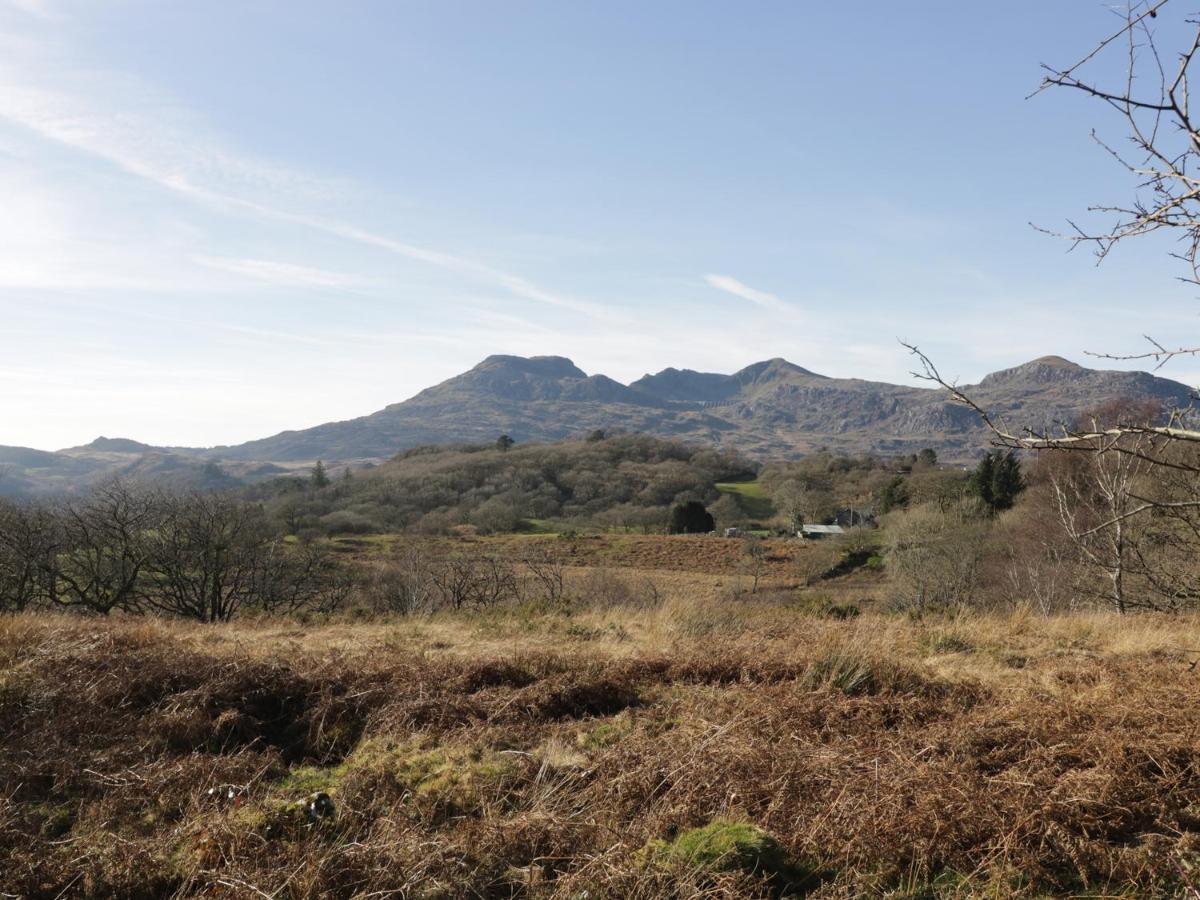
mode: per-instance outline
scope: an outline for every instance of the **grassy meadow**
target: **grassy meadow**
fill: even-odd
[[[736,500],[743,514],[749,519],[760,522],[768,521],[777,514],[766,487],[757,479],[745,481],[731,482],[721,482],[714,485],[723,494],[732,495]]]

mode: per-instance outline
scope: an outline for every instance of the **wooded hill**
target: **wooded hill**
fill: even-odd
[[[604,436],[598,433],[585,440],[523,445],[502,449],[496,444],[413,448],[376,467],[346,476],[344,472],[329,471],[330,484],[319,488],[311,478],[279,478],[247,490],[250,498],[261,500],[292,534],[313,530],[340,533],[413,530],[435,532],[466,523],[485,531],[514,531],[543,519],[575,520],[633,528],[661,527],[672,504],[693,499],[711,503],[719,497],[717,482],[753,476],[754,465],[734,454],[641,435]]]

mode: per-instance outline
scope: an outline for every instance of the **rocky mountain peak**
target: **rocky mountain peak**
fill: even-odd
[[[797,375],[815,377],[822,377],[783,358],[777,357],[749,365],[735,373],[732,377],[741,383],[773,381]]]
[[[512,355],[490,355],[470,371],[479,372],[508,373],[522,375],[529,375],[545,378],[587,378],[586,373],[580,369],[569,358],[558,356],[543,356],[523,357]]]
[[[1087,376],[1094,371],[1079,365],[1060,356],[1046,355],[1009,369],[1000,370],[985,376],[980,383],[981,387],[1015,383],[1046,384],[1072,380]]]
[[[127,438],[111,438],[100,436],[80,449],[92,450],[102,452],[133,453],[142,453],[156,449],[150,445]]]

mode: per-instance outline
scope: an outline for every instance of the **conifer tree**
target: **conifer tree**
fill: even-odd
[[[326,469],[322,460],[318,459],[311,472],[311,482],[314,488],[320,489],[329,485],[330,481]]]
[[[1004,452],[997,450],[988,452],[980,461],[971,478],[971,489],[980,499],[990,512],[994,513],[1011,508],[1017,495],[1024,489],[1025,485],[1019,461],[1013,451]]]

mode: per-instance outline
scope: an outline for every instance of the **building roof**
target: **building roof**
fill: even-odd
[[[802,531],[807,534],[841,534],[845,533],[845,529],[841,526],[837,525],[802,525]]]

